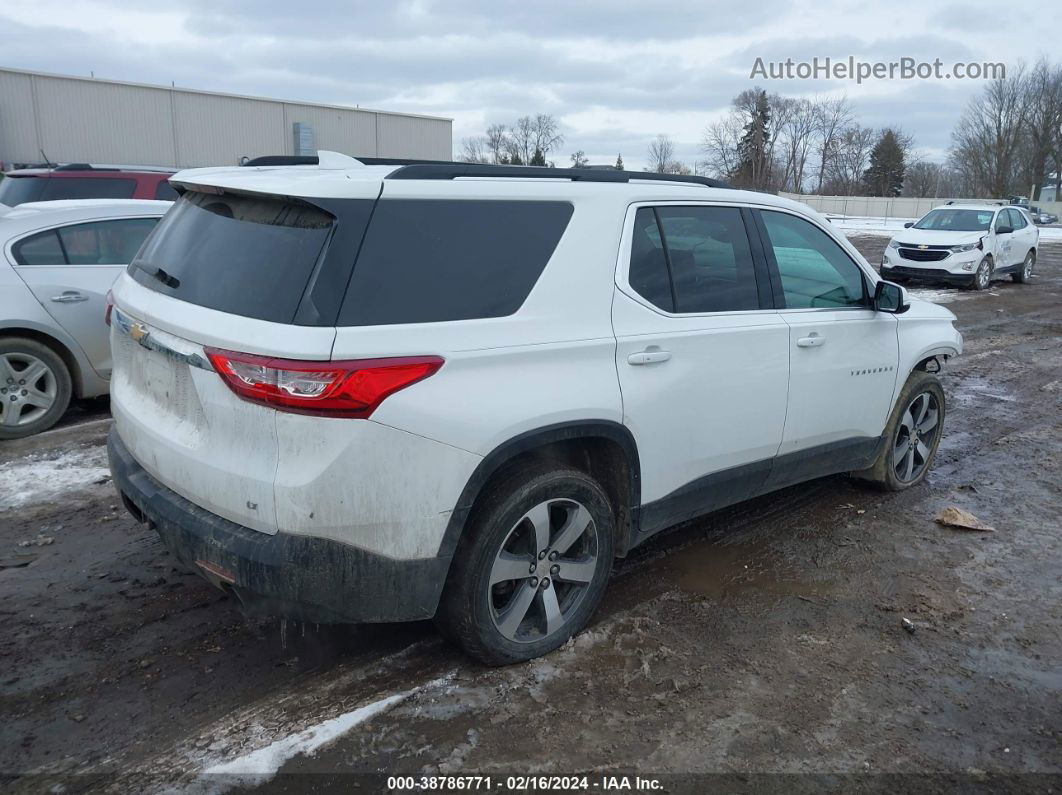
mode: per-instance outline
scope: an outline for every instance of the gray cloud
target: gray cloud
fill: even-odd
[[[35,16],[32,11],[0,12],[0,51],[5,65],[101,77],[283,98],[438,114],[454,118],[455,144],[493,121],[507,122],[524,113],[550,112],[560,119],[568,141],[555,158],[560,166],[576,148],[610,161],[621,151],[628,165],[642,165],[649,140],[658,132],[671,133],[681,159],[696,161],[700,131],[726,108],[734,94],[759,82],[769,91],[796,96],[841,91],[848,94],[862,123],[875,127],[898,126],[914,136],[918,145],[936,151],[947,147],[954,120],[982,83],[921,81],[859,86],[852,82],[749,80],[754,58],[808,60],[813,56],[888,61],[904,56],[945,61],[1015,60],[1031,50],[1051,48],[1061,12],[1037,9],[1038,23],[1016,29],[993,1],[927,10],[913,0],[896,2],[888,11],[825,0],[813,10],[786,0],[753,3],[672,1],[638,2],[548,0],[520,5],[474,0],[405,0],[396,3],[331,0],[310,5],[281,0],[174,0],[162,10],[128,0],[97,0],[111,14]],[[131,14],[161,14],[159,26],[121,27],[116,34],[101,31],[101,22]]]

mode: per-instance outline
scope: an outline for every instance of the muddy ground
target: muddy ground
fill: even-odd
[[[1060,791],[1062,767],[1062,245],[1045,245],[1033,285],[998,282],[985,294],[922,290],[957,313],[967,352],[943,373],[950,409],[940,455],[927,483],[902,494],[873,493],[844,476],[815,481],[700,520],[662,536],[618,566],[608,595],[591,628],[563,650],[528,664],[491,670],[470,662],[438,638],[429,623],[352,629],[289,625],[244,619],[232,600],[177,567],[156,537],[125,514],[107,481],[101,449],[107,421],[94,420],[0,449],[0,772],[11,789],[79,791],[376,790],[387,783],[373,774],[484,774],[503,790],[512,773],[588,774],[591,790],[606,770],[657,776],[670,791],[841,788]],[[934,513],[954,504],[995,526],[994,532],[957,531],[933,523]],[[871,262],[877,262],[887,237],[854,237]],[[281,769],[277,778],[203,772],[229,763],[228,771]]]

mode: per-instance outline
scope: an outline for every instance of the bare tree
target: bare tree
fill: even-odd
[[[925,160],[917,159],[907,165],[903,192],[904,196],[921,198],[932,197],[937,197],[944,169],[943,165]]]
[[[648,148],[648,153],[649,161],[647,170],[651,172],[666,173],[671,165],[674,161],[674,146],[670,137],[664,134],[659,134],[655,140],[651,142]]]
[[[952,133],[951,161],[955,169],[965,174],[979,197],[1005,197],[1015,185],[1016,158],[1020,149],[1027,119],[1026,104],[1026,79],[1023,68],[1019,68],[1017,74],[989,82],[981,95],[971,101]]]
[[[817,151],[819,158],[816,192],[821,194],[824,180],[827,174],[827,161],[835,151],[837,137],[853,123],[852,107],[845,96],[835,99],[825,98],[814,101],[815,132],[817,136]]]
[[[508,133],[505,125],[496,123],[489,126],[486,131],[485,140],[485,147],[490,153],[493,163],[499,164],[507,161],[508,145]]]
[[[486,138],[477,136],[475,137],[467,137],[462,140],[462,148],[459,160],[469,163],[490,163],[491,159],[485,148],[486,146]]]
[[[774,120],[778,138],[777,148],[781,159],[779,188],[798,193],[803,192],[807,162],[813,146],[817,120],[815,106],[808,99],[792,99],[774,98]]]
[[[736,169],[738,161],[738,143],[742,130],[742,123],[736,113],[730,113],[724,118],[709,125],[703,132],[700,149],[704,158],[700,164],[710,175],[729,180]]]
[[[563,143],[564,137],[559,131],[559,124],[553,115],[547,114],[536,114],[532,124],[534,148],[541,152],[544,157]]]
[[[840,195],[855,195],[860,190],[862,177],[867,167],[870,154],[879,136],[873,128],[864,127],[856,123],[843,128],[835,137],[827,158],[827,175],[822,188],[824,193]]]
[[[570,155],[571,165],[572,168],[585,168],[589,163],[583,150],[579,150]]]
[[[1028,76],[1025,86],[1026,129],[1028,133],[1028,167],[1025,181],[1032,186],[1031,200],[1039,200],[1041,187],[1048,170],[1048,164],[1055,157],[1062,129],[1062,67],[1052,65],[1042,56]]]

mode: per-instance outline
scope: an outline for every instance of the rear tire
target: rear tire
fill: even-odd
[[[39,433],[53,426],[67,410],[72,394],[72,381],[70,372],[60,356],[51,348],[35,340],[21,337],[0,338],[0,440],[18,439]]]
[[[1033,270],[1035,265],[1036,257],[1035,251],[1030,250],[1027,255],[1019,271],[1011,275],[1012,279],[1015,283],[1026,284],[1031,282]]]
[[[469,525],[455,553],[436,619],[442,634],[472,656],[489,665],[503,665],[529,660],[558,648],[586,625],[604,595],[612,565],[615,529],[612,509],[606,494],[596,481],[579,471],[545,463],[512,470],[487,487],[473,511]]]
[[[874,463],[869,469],[852,473],[856,477],[870,482],[886,491],[900,491],[916,485],[923,481],[932,465],[941,440],[945,415],[945,397],[941,383],[936,375],[917,369],[909,377],[898,398],[883,435],[886,442]]]

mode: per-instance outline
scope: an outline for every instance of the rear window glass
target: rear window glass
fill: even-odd
[[[111,198],[130,198],[134,195],[137,183],[134,179],[120,178],[90,178],[42,176],[38,177],[7,177],[0,181],[0,203],[13,206],[27,202],[74,199]]]
[[[190,303],[247,317],[290,324],[336,219],[309,203],[266,196],[218,195],[187,191],[161,221],[128,271],[131,276],[146,287]]]
[[[163,180],[157,184],[154,198],[157,200],[170,201],[176,201],[179,195],[176,191],[170,184],[168,180]]]
[[[517,311],[527,297],[553,253],[572,215],[573,206],[566,202],[449,200],[383,200],[378,201],[362,245],[337,323],[346,326],[435,322],[507,316]]]

